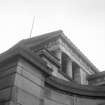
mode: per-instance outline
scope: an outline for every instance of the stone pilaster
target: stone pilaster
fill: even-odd
[[[67,64],[67,74],[71,79],[72,77],[72,62],[69,58]]]

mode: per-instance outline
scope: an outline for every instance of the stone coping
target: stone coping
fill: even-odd
[[[1,68],[7,64],[8,64],[13,61],[15,60],[15,61],[19,59],[19,58],[23,58],[24,59],[36,67],[40,70],[44,72],[42,73],[45,73],[49,75],[51,75],[52,70],[48,68],[45,64],[40,58],[41,57],[39,57],[33,52],[28,49],[27,50],[24,46],[24,48],[22,47],[18,47],[11,50],[8,50],[8,51],[0,55],[0,66]]]
[[[105,77],[105,71],[101,71],[103,72],[96,73],[92,75],[89,75],[87,78],[88,80],[92,80],[97,79],[101,77],[103,77],[101,78]]]
[[[46,79],[46,83],[52,87],[58,89],[56,90],[61,90],[62,92],[66,92],[68,94],[72,94],[86,97],[97,98],[95,97],[100,98],[105,98],[105,86],[96,86],[82,85],[76,83],[72,81],[68,81],[62,80],[56,77],[52,76],[50,76],[50,77]]]

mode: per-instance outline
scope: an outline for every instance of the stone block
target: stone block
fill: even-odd
[[[1,102],[0,105],[10,105],[9,102]]]
[[[37,97],[26,92],[18,88],[16,95],[17,93],[16,97],[17,95],[16,99],[17,98],[16,100],[18,101],[14,103],[17,103],[17,105],[40,105],[40,98]],[[14,105],[14,104],[13,103],[13,105]]]
[[[0,78],[3,78],[4,76],[11,75],[11,74],[16,72],[16,67],[12,67],[12,68],[5,69],[2,71],[0,71]]]
[[[40,78],[41,80],[45,80],[44,79],[42,72],[36,68],[36,67],[31,65],[30,63],[25,61],[26,60],[20,59],[18,63],[17,70],[17,71],[21,73],[21,70],[24,70],[28,72],[34,76]]]
[[[13,75],[9,75],[4,77],[0,79],[0,89],[6,88],[12,86],[14,81],[15,74],[11,74]]]
[[[44,80],[43,80],[37,76],[32,74],[29,72],[23,69],[22,68],[21,72],[18,72],[19,74],[33,82],[37,84],[38,85],[43,87],[44,85]]]
[[[7,88],[0,90],[0,102],[9,100],[11,97],[11,88]]]
[[[65,105],[67,104],[62,104],[52,100],[46,99],[44,99],[44,105]]]
[[[81,105],[101,105],[101,103],[104,103],[105,103],[105,99],[101,100],[103,99],[97,99],[85,98],[79,97],[75,97],[74,100],[75,101],[74,104]],[[105,104],[102,104],[103,105]]]
[[[29,80],[26,78],[25,78],[22,76],[18,74],[16,74],[15,82],[15,86],[18,87],[23,90],[26,91],[31,94],[40,98],[41,97],[42,97],[43,92],[43,88],[39,86],[33,82]]]
[[[61,93],[57,91],[51,90],[53,89],[46,88],[44,93],[45,97],[56,102],[68,105],[70,105],[70,104],[72,101],[72,96],[66,95],[68,94]]]
[[[12,101],[11,102],[10,100],[9,105],[18,105]]]

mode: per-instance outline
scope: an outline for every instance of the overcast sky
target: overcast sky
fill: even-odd
[[[91,61],[100,71],[105,70],[105,0],[0,0],[0,53],[4,52],[6,50],[22,39],[29,38],[29,36],[32,24],[33,17],[35,16],[35,21],[33,30],[32,35],[33,37],[42,34],[60,29],[62,29],[65,34]]]

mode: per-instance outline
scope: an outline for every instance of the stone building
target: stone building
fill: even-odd
[[[23,40],[18,43],[7,51],[1,54],[0,57],[0,105],[105,105],[105,72],[99,72],[99,71],[82,53],[64,34],[61,30],[53,32],[43,35],[39,36],[28,39]]]

